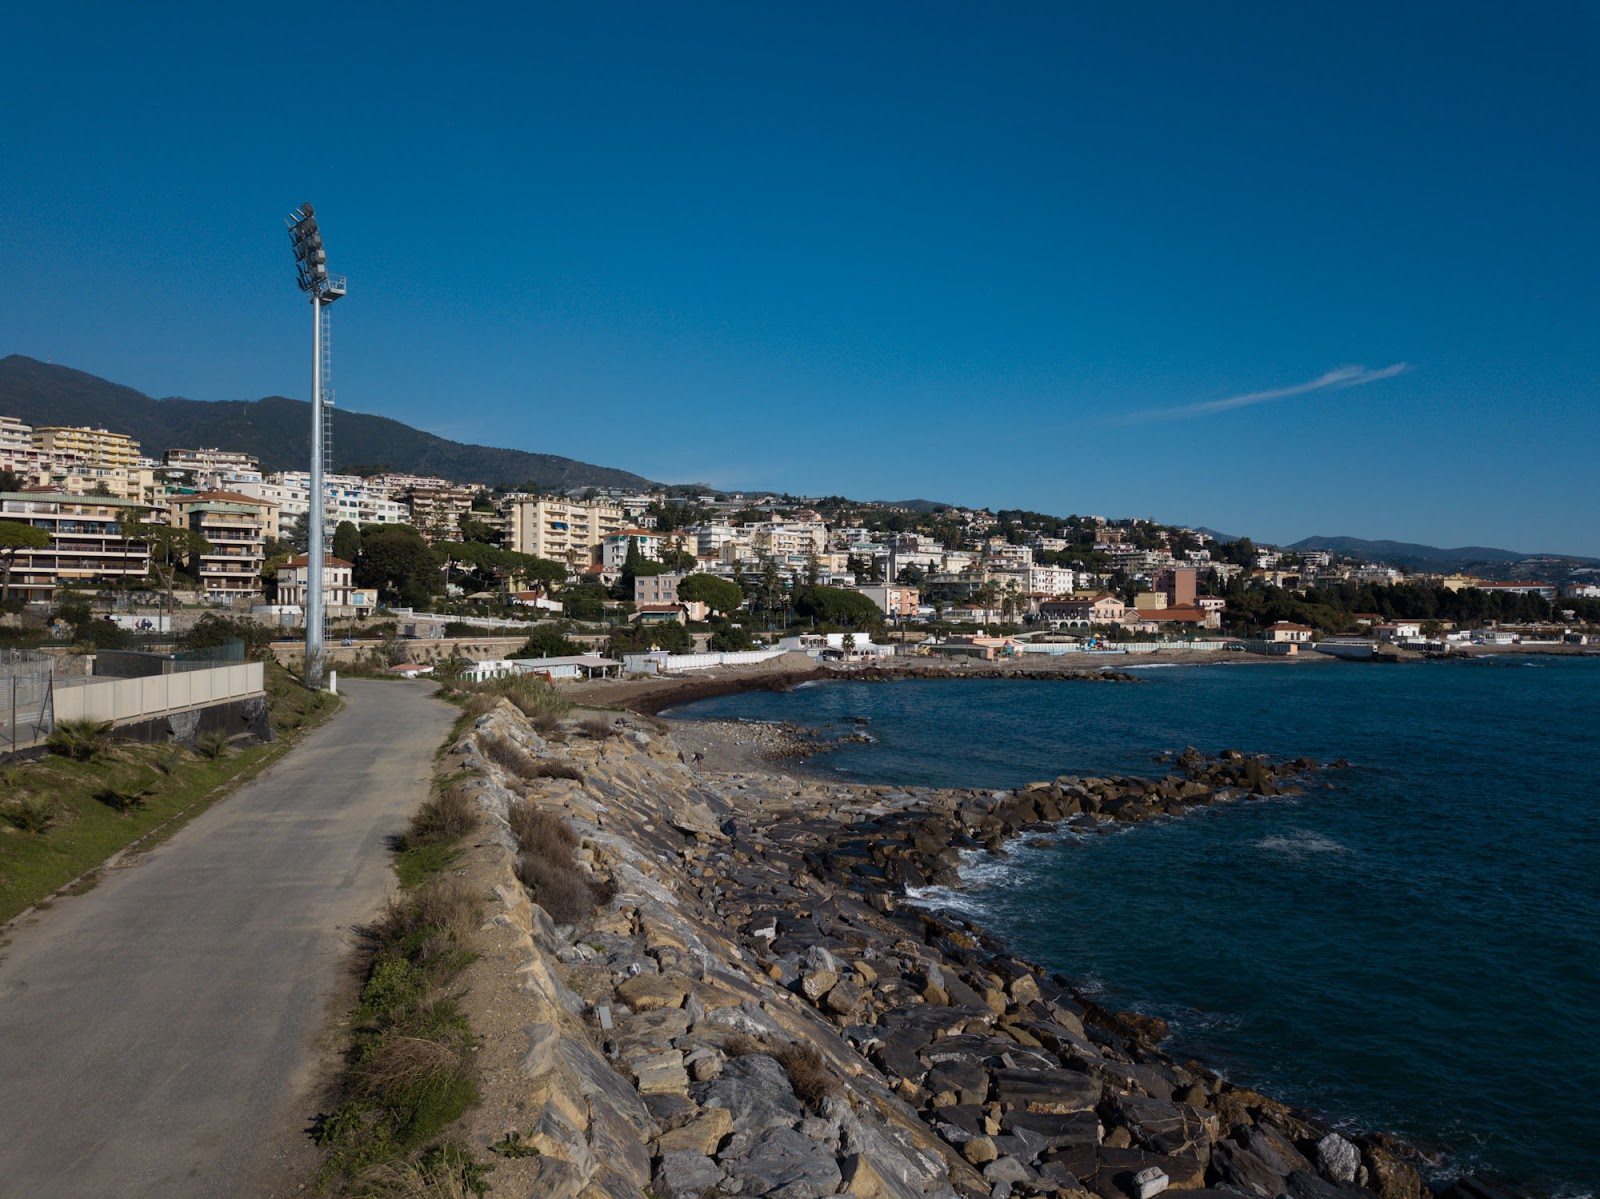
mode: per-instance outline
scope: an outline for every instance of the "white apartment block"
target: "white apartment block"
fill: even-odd
[[[200,473],[216,473],[231,472],[247,474],[254,472],[259,476],[259,459],[243,452],[222,450],[215,448],[169,449],[163,453],[162,465],[169,468],[194,471]]]
[[[586,567],[596,561],[602,538],[626,528],[626,516],[620,507],[612,503],[571,501],[545,497],[530,497],[513,502],[509,507],[508,548],[516,552]]]
[[[15,418],[0,415],[0,460],[16,455],[27,455],[33,451],[32,436],[32,427]]]
[[[1027,591],[1032,594],[1042,594],[1054,596],[1070,594],[1074,591],[1076,583],[1076,572],[1069,568],[1036,565],[1028,568],[1028,578]]]
[[[659,561],[664,540],[660,534],[637,528],[626,528],[606,535],[601,540],[601,564],[608,569],[619,570],[625,565],[630,545],[636,542],[642,557]]]
[[[406,523],[410,518],[407,505],[389,498],[387,494],[371,488],[365,479],[352,475],[324,474],[324,512],[327,525],[335,528],[344,520],[357,525]],[[310,509],[310,474],[306,471],[285,471],[268,474],[260,481],[240,481],[231,488],[245,495],[268,501],[278,506],[279,519],[307,516]]]

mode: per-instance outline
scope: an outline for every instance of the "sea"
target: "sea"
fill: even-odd
[[[1600,658],[1502,656],[1400,665],[1322,661],[1132,667],[1139,683],[978,679],[808,683],[788,693],[742,693],[672,710],[672,718],[786,721],[871,736],[809,761],[807,770],[861,782],[1004,788],[1063,775],[1163,775],[1157,756],[1193,746],[1351,763],[1314,776],[1301,796],[1250,800],[1102,833],[1017,839],[1006,855],[968,854],[962,890],[923,892],[917,901],[958,911],[1004,939],[1012,950],[1070,978],[1104,1004],[1163,1016],[1173,1029],[1168,1050],[1352,1130],[1391,1132],[1430,1155],[1433,1178],[1480,1170],[1536,1195],[1591,1198],[1600,1184]]]

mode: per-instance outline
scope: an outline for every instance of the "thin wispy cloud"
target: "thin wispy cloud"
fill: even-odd
[[[1401,362],[1379,369],[1371,369],[1358,365],[1345,366],[1329,371],[1315,379],[1287,387],[1235,395],[1215,400],[1130,414],[1124,418],[1124,423],[1136,423],[1185,419],[1213,414],[1323,391],[1349,389],[1394,377],[1409,369],[1409,364]]]

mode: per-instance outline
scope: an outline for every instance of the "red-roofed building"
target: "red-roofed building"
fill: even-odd
[[[1265,640],[1273,642],[1303,643],[1311,641],[1313,630],[1307,626],[1291,622],[1278,622],[1265,629],[1263,635]]]
[[[353,563],[331,555],[325,555],[323,577],[324,604],[328,610],[342,609],[358,616],[369,614],[377,607],[376,591],[372,589],[356,589],[353,584]],[[310,558],[303,553],[279,567],[277,574],[277,596],[280,603],[304,607],[307,601]]]

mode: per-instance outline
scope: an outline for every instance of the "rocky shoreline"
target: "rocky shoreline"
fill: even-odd
[[[964,922],[906,903],[906,888],[958,884],[962,851],[1002,849],[1009,838],[1180,815],[1192,807],[1292,792],[1324,766],[1185,750],[1162,779],[1064,777],[1008,792],[848,785],[760,770],[716,770],[648,722],[625,716],[606,736],[567,727],[540,733],[507,702],[464,733],[453,749],[496,833],[501,924],[516,934],[518,1003],[529,1045],[517,1068],[523,1124],[495,1130],[539,1151],[518,1176],[536,1195],[773,1196],[1083,1196],[1144,1199],[1163,1191],[1304,1199],[1420,1199],[1429,1194],[1411,1150],[1383,1136],[1350,1136],[1160,1049],[1166,1027],[1150,1016],[1106,1010]],[[537,852],[513,837],[508,820],[525,804],[559,816],[576,841],[579,867],[608,902],[592,916],[559,926],[516,879],[516,858]],[[1453,1199],[1504,1194],[1469,1180],[1450,1188]],[[516,747],[532,767],[507,768]]]

